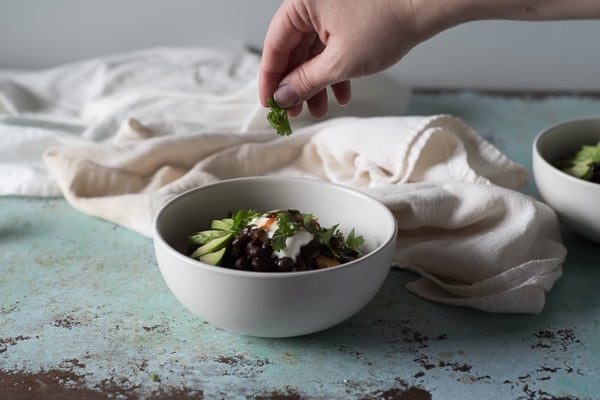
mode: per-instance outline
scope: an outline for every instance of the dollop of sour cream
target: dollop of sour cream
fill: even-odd
[[[313,239],[313,235],[304,229],[300,229],[295,235],[287,238],[286,241],[286,247],[282,249],[273,253],[279,258],[289,257],[294,261],[296,261],[296,257],[300,254],[300,248],[307,244]]]
[[[294,261],[296,261],[296,257],[300,254],[300,249],[307,244],[313,239],[313,234],[312,234],[304,229],[299,229],[296,234],[286,239],[286,247],[273,253],[276,257],[281,258],[289,257]],[[279,226],[277,217],[271,217],[265,214],[250,221],[250,225],[254,225],[266,231],[268,237],[272,238]]]

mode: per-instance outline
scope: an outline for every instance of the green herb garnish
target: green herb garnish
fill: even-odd
[[[241,232],[241,230],[249,224],[251,220],[258,217],[262,214],[254,210],[238,210],[232,217],[233,225],[231,231],[232,233],[237,234]]]
[[[345,243],[348,248],[352,250],[358,250],[358,249],[364,242],[364,238],[361,236],[356,236],[354,228],[352,228],[352,229],[348,235]]]
[[[581,149],[576,152],[573,157],[563,162],[559,163],[561,169],[567,173],[578,178],[590,181],[600,182],[600,141],[595,145],[585,145],[581,147]]]
[[[312,214],[304,214],[294,209],[268,211],[267,213],[260,213],[254,210],[239,210],[226,218],[212,220],[209,229],[193,233],[187,237],[193,247],[188,250],[191,257],[209,265],[222,266],[229,268],[262,271],[277,270],[281,272],[294,270],[296,263],[292,258],[286,256],[281,259],[268,253],[264,254],[265,249],[271,248],[273,252],[279,252],[286,249],[288,240],[304,230],[313,235],[308,254],[296,265],[299,270],[325,268],[353,260],[362,255],[358,248],[365,242],[362,237],[356,235],[353,228],[345,239],[337,224],[329,228],[323,228]],[[271,236],[266,233],[273,224],[275,229]],[[265,224],[263,225],[252,222],[257,219]],[[319,253],[314,253],[315,248]]]
[[[270,110],[267,115],[267,119],[272,127],[274,128],[279,135],[284,136],[290,136],[292,132],[288,117],[287,109],[281,107],[271,98],[267,99]]]
[[[314,233],[315,240],[316,240],[323,245],[329,248],[333,251],[333,249],[331,249],[331,239],[335,236],[338,231],[338,224],[337,224],[327,229],[320,229],[315,232]]]
[[[278,212],[278,228],[273,234],[272,240],[271,242],[272,248],[276,251],[282,250],[286,248],[286,242],[287,238],[294,236],[300,228],[300,224],[294,220],[289,212]]]

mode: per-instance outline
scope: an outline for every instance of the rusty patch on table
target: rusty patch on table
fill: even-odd
[[[55,320],[54,322],[54,326],[68,329],[72,329],[74,327],[79,326],[82,324],[81,323],[77,321],[71,316],[67,316],[67,317],[60,319]]]
[[[431,400],[432,396],[430,392],[418,387],[413,386],[405,389],[397,388],[392,388],[377,394],[377,399],[392,400]]]
[[[407,343],[413,343],[417,344],[419,348],[425,348],[429,347],[429,341],[434,340],[439,341],[448,339],[447,334],[439,334],[432,337],[416,330],[410,326],[411,322],[410,320],[393,320],[377,319],[372,322],[373,325],[385,325],[394,333],[394,337],[388,343],[392,343],[402,342]]]
[[[360,397],[361,400],[373,400],[377,399],[388,400],[432,400],[432,394],[427,390],[421,387],[410,385],[401,379],[397,378],[398,385],[384,390],[377,390],[366,396]]]
[[[535,344],[531,345],[531,349],[546,349],[552,352],[556,350],[566,352],[571,345],[576,344],[581,344],[581,342],[576,335],[574,329],[570,328],[562,328],[554,331],[548,330],[542,330],[533,334],[538,340]]]
[[[362,359],[364,355],[362,352],[356,349],[346,345],[340,344],[342,345],[338,345],[338,350],[343,353],[350,355],[353,359],[358,360]]]
[[[237,366],[258,367],[262,367],[267,364],[270,364],[270,361],[267,359],[255,359],[254,361],[247,359],[243,353],[239,353],[231,356],[221,356],[214,358],[214,361],[231,366]]]
[[[578,369],[576,370],[568,365],[559,367],[542,364],[537,368],[523,375],[518,376],[516,382],[509,380],[504,380],[502,384],[511,385],[511,388],[520,387],[524,395],[519,397],[519,399],[528,400],[535,400],[539,399],[550,400],[576,400],[579,398],[571,396],[554,395],[543,390],[532,387],[535,381],[548,381],[552,379],[552,375],[560,373],[585,375]],[[541,349],[550,353],[572,351],[571,346],[583,343],[577,337],[574,328],[561,328],[554,330],[541,330],[531,334],[537,341],[529,347],[534,350]]]
[[[300,394],[296,392],[293,388],[288,387],[283,390],[277,390],[257,395],[252,399],[256,400],[301,400],[302,398]]]
[[[456,361],[442,360],[438,361],[437,363],[433,361],[425,354],[419,354],[413,361],[420,365],[424,370],[430,370],[438,367],[445,368],[449,368],[456,372],[462,372],[466,373],[471,371],[472,366],[466,363]],[[419,374],[419,378],[425,374],[421,371],[423,373]]]
[[[393,380],[397,383],[396,384],[385,388],[373,391],[372,386],[363,381],[344,380],[344,382],[346,389],[347,398],[354,398],[362,400],[431,400],[432,396],[429,391],[422,387],[408,384],[403,378],[398,377]]]
[[[0,338],[0,354],[5,352],[8,350],[8,346],[13,346],[17,344],[18,342],[30,339],[30,337],[28,336],[21,335],[14,337]]]
[[[548,400],[577,400],[577,398],[568,396],[555,396],[549,393],[542,390],[538,390],[530,389],[528,384],[523,387],[523,391],[527,397],[522,398],[525,400],[535,400],[539,399]]]
[[[85,386],[85,376],[70,370],[53,369],[32,373],[20,371],[8,371],[0,369],[0,386],[3,391],[3,399],[19,400],[105,400],[118,398],[125,400],[135,400],[142,397],[136,391],[137,387],[120,379],[106,379],[100,384],[92,388]],[[184,388],[171,390],[159,389],[153,392],[148,396],[143,396],[144,399],[153,400],[201,400],[205,398],[203,392]]]
[[[18,306],[21,303],[18,301],[13,304],[12,305],[0,307],[0,315],[7,315],[19,309]]]

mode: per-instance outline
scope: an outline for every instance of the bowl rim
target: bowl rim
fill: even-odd
[[[589,116],[585,117],[580,117],[567,120],[556,123],[545,128],[536,135],[533,142],[533,153],[545,166],[549,166],[552,170],[556,172],[561,176],[571,181],[571,182],[589,186],[591,188],[593,187],[600,188],[600,184],[582,179],[569,174],[556,167],[543,156],[539,150],[539,144],[544,136],[555,130],[566,126],[579,124],[589,122],[594,122],[600,124],[600,116]]]
[[[273,279],[285,279],[316,274],[332,273],[341,269],[351,268],[357,264],[363,262],[365,258],[373,256],[381,252],[397,239],[398,227],[397,221],[390,209],[374,197],[358,189],[337,183],[313,178],[299,177],[255,176],[241,177],[221,180],[192,188],[174,196],[161,206],[154,216],[152,227],[152,238],[155,243],[159,242],[170,254],[196,268],[202,269],[212,273],[231,275],[242,277]],[[167,209],[179,200],[196,192],[212,186],[231,184],[242,181],[254,181],[283,181],[310,182],[318,185],[329,186],[349,192],[366,200],[381,208],[384,212],[388,214],[392,223],[392,233],[381,244],[358,259],[332,267],[307,271],[271,272],[245,271],[213,266],[194,259],[173,248],[165,239],[159,229],[160,219]]]

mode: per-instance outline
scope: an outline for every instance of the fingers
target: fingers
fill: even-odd
[[[323,71],[316,59],[311,59],[290,72],[282,81],[273,93],[273,97],[276,103],[282,107],[288,108],[288,114],[292,117],[299,115],[302,109],[302,103],[306,101],[310,114],[317,118],[322,118],[327,114],[328,108],[328,96],[325,87],[331,85],[332,90],[337,102],[341,105],[345,105],[349,103],[351,98],[351,86],[348,80],[340,82],[334,83],[327,79],[321,80],[317,79],[317,74],[311,76],[312,70]],[[327,78],[326,73],[320,76]]]
[[[273,98],[278,105],[284,108],[288,108],[302,102],[305,99],[302,99],[295,88],[291,84],[282,82],[273,94]]]
[[[335,83],[335,77],[331,62],[327,58],[328,48],[324,52],[298,65],[293,69],[284,77],[274,93],[275,98],[278,103],[284,107],[291,106],[298,102],[310,99],[331,84]]]
[[[288,114],[289,117],[293,118],[298,117],[301,113],[303,109],[303,105],[301,102],[300,104],[287,108]]]
[[[301,65],[305,62],[313,57],[316,51],[315,49],[321,49],[323,48],[315,32],[312,33],[304,34],[295,48],[290,51],[288,58],[288,67],[286,73]],[[300,104],[307,99],[300,96],[298,92],[291,83],[289,82],[289,73],[282,81],[278,83],[277,87],[273,93],[273,97],[276,103],[281,106],[287,108]]]
[[[344,106],[350,103],[351,97],[351,85],[349,80],[345,80],[332,85],[332,90],[337,101],[340,105]]]
[[[328,97],[327,92],[324,88],[316,94],[307,100],[307,104],[309,112],[316,118],[320,118],[324,117],[327,113],[328,109]]]
[[[323,117],[327,114],[328,103],[326,87],[330,85],[338,102],[344,105],[350,101],[350,85],[348,81],[336,83],[335,69],[331,54],[334,50],[326,48],[327,35],[320,37],[316,27],[317,23],[312,20],[305,7],[298,7],[299,1],[284,2],[273,18],[265,37],[259,77],[259,98],[264,107],[268,107],[267,98],[273,98],[278,105],[288,109],[288,114],[292,117],[297,116],[302,111],[302,104],[306,101],[309,112],[316,117]]]
[[[259,98],[263,106],[268,107],[267,99],[272,97],[275,90],[290,68],[290,63],[293,57],[295,64],[299,62],[296,58],[294,51],[302,41],[304,36],[303,32],[296,28],[296,25],[291,23],[288,14],[288,3],[284,2],[274,16],[268,29],[263,46],[259,77]]]

